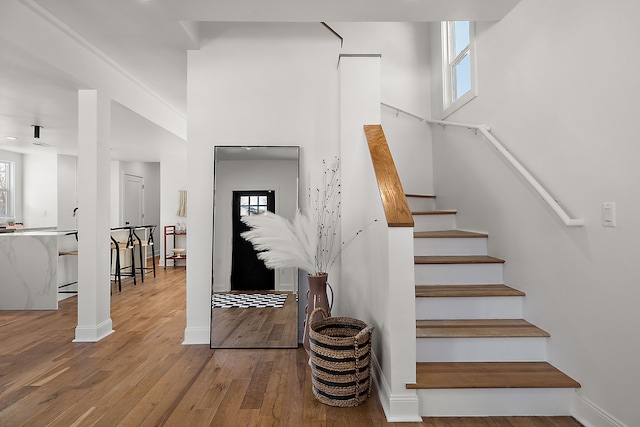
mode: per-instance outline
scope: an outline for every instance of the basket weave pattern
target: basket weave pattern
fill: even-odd
[[[371,342],[373,327],[359,320],[347,317],[325,317],[325,319],[312,324],[310,328],[310,357],[312,377],[312,388],[314,395],[320,402],[332,406],[347,407],[356,406],[363,402],[370,396],[372,384],[371,369]]]

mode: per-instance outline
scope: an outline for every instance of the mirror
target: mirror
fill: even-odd
[[[268,210],[292,220],[298,207],[299,147],[293,146],[215,146],[214,151],[214,208],[211,334],[211,348],[294,348],[298,346],[298,270],[293,268],[271,270],[265,267],[263,262],[257,258],[252,245],[241,237],[240,233],[248,229],[241,219],[242,215],[252,215]]]

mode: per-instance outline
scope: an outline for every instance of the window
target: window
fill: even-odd
[[[13,167],[13,162],[0,160],[0,217],[14,217],[14,190]]]
[[[267,195],[252,195],[240,196],[240,216],[254,215],[263,213],[267,211],[268,202]]]
[[[450,114],[475,97],[475,55],[473,50],[474,22],[464,21],[448,21],[442,23],[443,57],[443,108],[445,117]]]

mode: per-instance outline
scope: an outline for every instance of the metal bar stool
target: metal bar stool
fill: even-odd
[[[156,277],[155,254],[153,251],[153,233],[157,225],[144,225],[132,229],[134,245],[138,247],[140,264],[138,268],[142,278],[142,282],[144,282],[144,277],[148,269],[153,271],[154,278]],[[147,267],[145,258],[146,252],[143,255],[143,250],[150,247],[152,251],[152,267]],[[146,230],[148,234],[144,240],[136,233],[142,230]]]
[[[113,274],[114,278],[114,281],[117,280],[119,285],[119,291],[121,291],[121,281],[122,276],[129,276],[133,278],[134,286],[137,285],[136,278],[135,253],[135,248],[134,239],[131,227],[120,227],[116,228],[112,228],[112,231],[123,230],[127,230],[126,244],[117,240],[112,233],[111,238],[111,261],[113,265],[113,254],[115,251],[115,259],[116,263]],[[131,248],[131,264],[127,266],[123,266],[120,254],[121,251],[124,251]]]

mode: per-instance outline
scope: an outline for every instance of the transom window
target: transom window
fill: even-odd
[[[14,215],[13,199],[14,193],[13,166],[13,162],[0,160],[0,217],[13,217]]]
[[[448,21],[442,23],[443,57],[443,108],[446,116],[459,108],[475,97],[475,74],[473,45],[474,27],[473,22],[467,21]]]

